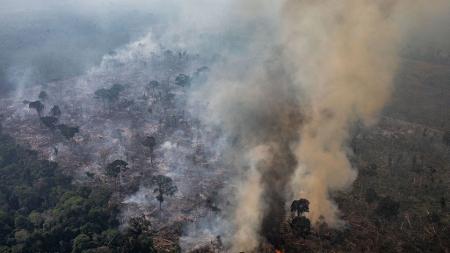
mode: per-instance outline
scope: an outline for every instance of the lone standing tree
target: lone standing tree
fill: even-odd
[[[120,194],[120,178],[121,172],[128,170],[128,163],[122,160],[116,160],[109,164],[108,164],[105,170],[105,173],[107,176],[115,179],[115,188],[118,189],[119,189],[119,196]]]
[[[152,136],[147,136],[143,142],[142,143],[145,147],[149,148],[150,152],[150,157],[151,165],[153,165],[153,154],[154,148],[156,145],[156,139]]]
[[[291,205],[291,212],[296,212],[296,216],[294,217],[290,223],[290,225],[293,231],[298,235],[303,237],[304,238],[308,235],[310,234],[311,227],[311,223],[309,219],[303,216],[303,213],[308,212],[309,212],[309,201],[306,199],[301,199],[297,200],[294,200]]]
[[[154,188],[154,193],[157,193],[156,198],[158,200],[160,211],[162,207],[162,202],[164,202],[164,196],[173,196],[178,190],[172,179],[169,177],[161,175],[156,175],[158,176],[153,176],[150,181],[151,186],[156,186],[155,190]]]
[[[151,89],[154,95],[155,93],[156,95],[156,90],[160,85],[159,81],[153,80],[151,81],[146,85],[145,90],[146,88],[146,92],[147,94],[145,95],[149,96],[150,90]]]
[[[44,101],[48,99],[48,95],[45,91],[41,91],[38,96],[40,100],[43,100]]]
[[[115,84],[109,88],[102,88],[95,91],[95,98],[103,101],[104,106],[108,105],[110,110],[111,109],[112,105],[119,101],[120,95],[125,89],[124,85],[119,84]]]

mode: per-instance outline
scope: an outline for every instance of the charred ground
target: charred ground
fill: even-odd
[[[209,59],[182,52],[161,50],[150,57],[136,58],[124,65],[120,52],[107,58],[99,68],[84,76],[28,89],[20,99],[3,98],[0,102],[2,118],[2,178],[14,177],[25,184],[29,192],[39,188],[40,182],[57,175],[56,184],[39,194],[39,198],[52,197],[38,208],[28,206],[28,194],[11,187],[2,188],[2,212],[16,218],[2,220],[2,251],[7,252],[56,252],[55,245],[47,246],[39,233],[58,233],[53,226],[67,226],[73,229],[54,242],[62,252],[125,252],[132,242],[135,251],[177,252],[181,250],[197,252],[216,252],[223,246],[219,234],[204,238],[206,242],[198,243],[179,239],[187,235],[188,227],[204,218],[222,214],[229,203],[223,203],[218,189],[228,184],[229,169],[215,148],[223,141],[216,129],[210,129],[202,125],[187,107],[187,96],[191,85],[214,80],[207,80]],[[295,215],[285,218],[283,203],[270,202],[278,206],[264,222],[267,244],[261,245],[260,252],[275,252],[274,245],[284,252],[449,252],[450,199],[450,143],[449,139],[450,119],[450,68],[446,63],[404,58],[392,100],[376,125],[369,127],[355,126],[348,144],[348,153],[354,166],[359,172],[355,184],[346,192],[336,192],[333,196],[340,208],[345,225],[341,230],[329,228],[326,223],[316,224],[310,234],[303,237],[295,233],[289,225]],[[72,206],[81,205],[87,213],[98,204],[102,212],[109,217],[107,224],[97,224],[104,218],[97,218],[78,223],[63,217],[58,221],[51,220],[51,212],[62,210],[60,215],[70,215]],[[29,171],[19,172],[24,160],[31,171],[37,171],[36,178],[30,179]],[[96,197],[91,194],[104,192],[104,202],[95,202]],[[145,55],[145,44],[136,43],[137,50]],[[50,167],[53,174],[40,175],[44,167]],[[31,102],[39,100],[43,107],[30,106]],[[267,197],[276,200],[283,199],[268,192]],[[58,106],[61,115],[54,113],[53,106]],[[267,178],[265,183],[270,184],[277,178]],[[17,146],[7,135],[11,136],[22,146]],[[42,223],[36,223],[33,217],[41,217]],[[13,194],[18,201],[13,201],[8,194]],[[34,150],[31,155],[22,147]],[[60,190],[55,194],[51,193],[56,186]],[[47,96],[39,96],[43,90]],[[158,181],[159,176],[168,177]],[[275,183],[274,187],[283,188]]]

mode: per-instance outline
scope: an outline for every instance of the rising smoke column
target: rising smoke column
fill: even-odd
[[[363,0],[286,0],[277,2],[282,6],[271,24],[275,29],[254,34],[249,31],[253,49],[236,56],[216,69],[221,69],[211,74],[211,83],[198,93],[202,99],[206,98],[209,112],[205,113],[206,122],[212,122],[234,141],[222,153],[238,172],[235,181],[237,185],[226,200],[233,204],[226,219],[232,224],[231,252],[250,252],[256,249],[262,240],[267,240],[277,246],[281,239],[278,227],[287,211],[286,205],[295,198],[307,198],[310,202],[310,217],[314,224],[322,216],[329,225],[338,227],[342,224],[337,207],[330,198],[330,193],[350,187],[357,175],[348,159],[346,146],[352,126],[357,120],[369,125],[374,123],[390,96],[394,76],[399,63],[398,51],[405,37],[405,31],[414,26],[412,21],[424,9],[436,9],[443,4],[449,6],[448,2],[438,0],[430,7],[427,1]],[[427,16],[434,12],[428,11]]]
[[[294,150],[298,165],[291,183],[293,196],[308,198],[311,203],[309,216],[314,223],[322,215],[329,225],[337,226],[341,224],[337,208],[328,193],[349,187],[356,178],[356,171],[352,169],[348,159],[346,146],[350,128],[355,121],[360,120],[367,125],[374,123],[390,96],[394,78],[399,62],[399,49],[415,23],[426,17],[439,16],[440,9],[448,10],[450,3],[445,1],[405,1],[387,0],[381,1],[359,0],[334,1],[330,0],[315,1],[302,0],[290,0],[285,2],[282,18],[282,44],[286,54],[285,59],[291,63],[295,82],[302,91],[302,99],[307,100],[304,112],[307,119],[299,131],[300,141]]]
[[[225,133],[232,141],[227,149],[222,152],[227,160],[236,171],[235,188],[225,195],[232,204],[232,208],[226,207],[225,213],[231,214],[227,218],[234,228],[231,244],[232,248],[231,252],[250,251],[256,247],[267,234],[279,235],[278,227],[284,217],[284,205],[287,200],[288,190],[287,185],[295,167],[295,160],[290,149],[291,142],[297,142],[297,130],[301,123],[297,93],[291,83],[288,73],[283,72],[282,63],[270,57],[274,61],[268,62],[260,59],[264,64],[250,71],[242,80],[240,75],[236,80],[219,84],[212,89],[206,89],[211,93],[208,97],[209,107],[209,119],[216,117]]]
[[[356,171],[352,169],[347,157],[346,143],[352,123],[359,119],[368,124],[374,121],[389,97],[393,78],[397,64],[396,56],[398,35],[389,12],[380,1],[358,0],[348,0],[344,1],[287,1],[283,13],[283,44],[290,62],[292,62],[296,85],[300,85],[303,95],[307,100],[306,121],[300,130],[300,141],[295,150],[296,157],[299,162],[292,182],[292,191],[297,196],[310,199],[310,217],[314,223],[322,215],[329,225],[339,225],[337,208],[329,198],[329,191],[341,190],[351,185],[356,177]]]
[[[256,249],[262,237],[278,247],[282,243],[279,228],[286,210],[285,205],[294,198],[307,198],[311,201],[310,217],[314,223],[322,215],[328,224],[334,226],[340,225],[337,208],[329,197],[329,192],[349,187],[357,175],[349,163],[345,146],[351,124],[360,119],[367,124],[373,122],[389,97],[392,81],[396,68],[397,32],[389,15],[389,5],[357,0],[343,1],[309,1],[293,0],[284,2],[280,17],[279,41],[274,41],[273,54],[267,56],[268,60],[262,62],[261,72],[249,74],[254,77],[244,81],[244,90],[236,93],[240,97],[245,94],[245,102],[239,101],[238,105],[247,105],[235,110],[227,110],[234,114],[245,115],[244,120],[233,120],[241,125],[252,126],[253,131],[242,132],[242,126],[237,129],[242,140],[248,144],[250,140],[256,139],[260,141],[242,148],[252,149],[256,144],[270,146],[269,150],[256,156],[265,155],[265,163],[250,166],[248,173],[244,178],[248,186],[239,188],[234,220],[237,232],[233,241],[233,251],[241,250],[250,251]],[[236,97],[225,96],[232,104]],[[251,210],[252,218],[242,215]],[[255,204],[255,198],[263,202]],[[259,129],[255,131],[256,121]],[[263,120],[257,120],[263,114]]]
[[[346,155],[345,144],[351,124],[360,118],[368,123],[374,120],[389,96],[391,84],[396,65],[396,32],[390,21],[386,6],[364,0],[334,1],[315,1],[289,0],[284,2],[276,24],[277,30],[272,37],[254,38],[259,57],[253,57],[245,74],[229,65],[245,66],[246,61],[225,65],[226,72],[213,77],[218,84],[209,87],[200,94],[208,99],[208,120],[215,120],[227,134],[237,140],[225,152],[233,153],[233,167],[244,172],[238,175],[233,209],[229,218],[235,229],[231,244],[234,252],[255,250],[263,238],[275,245],[281,244],[279,227],[286,212],[286,203],[300,197],[309,199],[311,203],[311,217],[314,222],[322,215],[330,225],[339,225],[337,209],[329,198],[329,192],[350,186],[357,174],[351,167]]]

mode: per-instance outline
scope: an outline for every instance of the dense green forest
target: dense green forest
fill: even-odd
[[[147,225],[140,222],[130,222],[130,227],[119,230],[119,206],[111,200],[112,191],[106,186],[98,185],[94,186],[72,183],[72,177],[62,174],[56,163],[38,159],[37,153],[18,145],[11,137],[1,133],[0,127],[0,252],[71,252],[75,253],[100,252],[154,252],[150,232]]]

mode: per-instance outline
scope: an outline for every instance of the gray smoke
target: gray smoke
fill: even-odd
[[[286,213],[286,205],[295,198],[308,198],[311,203],[310,217],[314,223],[321,215],[329,225],[339,227],[343,222],[329,193],[350,187],[357,174],[348,161],[347,143],[350,128],[356,120],[372,125],[390,96],[393,78],[399,65],[399,51],[413,39],[417,47],[430,44],[428,39],[415,40],[414,38],[435,37],[437,46],[449,50],[448,35],[450,2],[443,0],[430,1],[310,0],[251,1],[207,0],[95,1],[40,1],[20,0],[3,2],[1,39],[0,85],[20,88],[37,83],[87,72],[75,82],[73,103],[87,103],[96,89],[117,81],[130,84],[135,89],[130,96],[138,96],[148,79],[164,77],[153,58],[167,49],[187,51],[192,55],[202,55],[202,61],[209,64],[210,74],[206,80],[193,83],[188,95],[190,116],[200,120],[198,137],[223,168],[226,185],[218,195],[222,213],[195,224],[181,240],[184,250],[208,237],[222,235],[226,248],[234,252],[255,250],[264,239],[275,245],[282,243],[278,228]],[[168,143],[160,151],[168,167],[181,166],[184,162]],[[184,192],[196,186],[181,181],[188,173],[180,169],[169,169],[165,172],[177,180]],[[127,199],[135,204],[148,201],[144,189]],[[124,133],[135,131],[135,125],[123,124]],[[215,173],[198,172],[201,179],[210,179]],[[97,108],[87,108],[83,114],[95,115]],[[142,133],[154,133],[148,126],[141,126]],[[125,149],[121,148],[114,155],[125,156]],[[185,66],[184,70],[191,71],[194,66]],[[214,136],[204,141],[209,133]]]

